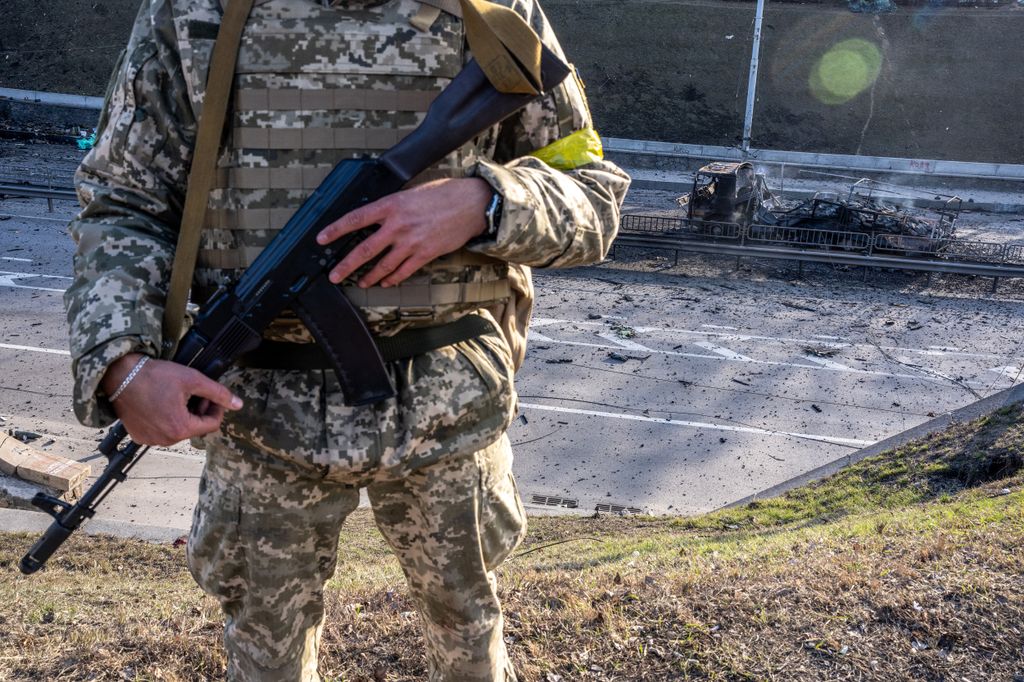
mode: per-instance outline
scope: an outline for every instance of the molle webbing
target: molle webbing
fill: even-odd
[[[489,303],[509,298],[511,294],[510,284],[507,279],[490,281],[474,282],[405,284],[395,287],[372,287],[365,289],[352,286],[343,287],[344,292],[354,305],[361,307],[393,307],[405,309],[422,308],[463,303]],[[433,314],[428,310],[423,314]]]
[[[307,190],[304,194],[311,194],[333,169],[329,166],[303,166],[287,168],[222,168],[217,171],[212,189],[259,190]],[[238,209],[210,208],[211,216],[207,218],[207,228],[254,229],[282,229],[288,220],[269,220],[264,216],[284,215],[281,209]],[[414,186],[434,179],[464,177],[465,168],[453,169],[429,169],[415,178],[407,186]],[[251,215],[255,220],[255,224],[250,226],[248,220],[221,217],[231,213]],[[390,132],[379,130],[366,130],[367,138],[379,139],[384,136],[375,134]],[[309,147],[296,145],[290,149],[304,149]],[[368,145],[362,149],[379,149]],[[322,146],[313,149],[321,150],[330,148]],[[350,149],[353,147],[337,147],[341,149]],[[282,132],[302,132],[298,131],[277,131]]]
[[[234,144],[236,148],[247,149],[284,150],[297,149],[320,150],[325,149],[348,150],[382,151],[392,147],[412,132],[413,128],[324,128],[309,127],[305,128],[235,128],[234,133]]]
[[[201,250],[199,256],[200,264],[205,267],[225,269],[243,269],[249,266],[262,250],[264,246],[254,246],[228,250]],[[436,259],[429,266],[431,270],[450,269],[459,269],[477,266],[487,266],[502,265],[501,261],[482,255],[464,250],[460,250]]]
[[[425,112],[440,92],[395,91],[358,88],[347,89],[331,88],[321,90],[253,88],[241,88],[236,91],[235,111],[258,110],[284,111],[307,110],[331,110],[402,111]]]

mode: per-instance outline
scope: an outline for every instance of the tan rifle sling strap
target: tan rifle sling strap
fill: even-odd
[[[539,95],[541,91],[541,66],[542,44],[537,34],[521,16],[512,9],[484,0],[459,0],[470,48],[474,57],[494,87],[501,92],[508,93]]]
[[[216,163],[225,122],[241,35],[255,0],[231,0],[227,5],[212,54],[207,85],[188,182],[186,197],[163,318],[163,357],[171,357],[182,334],[188,294],[195,268],[205,215],[216,172]],[[490,82],[502,93],[540,94],[541,41],[531,27],[514,11],[486,0],[457,0],[461,9],[470,49]],[[455,7],[449,0],[431,0],[428,4],[451,11]]]
[[[209,67],[208,77],[188,181],[186,196],[164,312],[162,354],[166,359],[172,356],[183,331],[186,304],[195,268],[202,230],[210,194],[216,175],[216,163],[220,149],[242,33],[255,0],[230,0],[227,4],[214,47]]]

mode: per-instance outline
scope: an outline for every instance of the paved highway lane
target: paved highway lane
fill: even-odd
[[[635,508],[657,513],[692,513],[712,509],[777,483],[1013,384],[1023,367],[1021,302],[1010,293],[996,297],[961,297],[956,285],[926,290],[922,284],[862,283],[858,275],[847,273],[792,282],[727,271],[687,276],[632,271],[615,264],[573,271],[537,273],[538,299],[527,361],[520,374],[521,414],[512,427],[520,487],[531,510],[569,511],[562,503],[590,512],[598,505]],[[72,246],[63,226],[73,207],[61,204],[56,222],[41,202],[5,201],[0,211],[27,217],[0,221],[0,413],[4,427],[37,431],[50,450],[81,459],[89,457],[99,434],[74,424],[61,292],[68,283]],[[130,483],[120,486],[101,513],[105,518],[186,528],[203,454],[184,445],[147,454]]]
[[[958,298],[953,291],[910,292],[849,282],[848,288],[822,290],[810,283],[660,276],[600,268],[586,274],[543,274],[528,359],[519,379],[523,418],[512,427],[522,487],[531,502],[535,494],[587,509],[606,504],[665,513],[691,513],[715,508],[776,484],[1015,383],[1021,376],[1021,302],[1008,299]]]

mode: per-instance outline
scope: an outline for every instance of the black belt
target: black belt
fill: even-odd
[[[493,324],[487,319],[478,315],[467,315],[453,322],[430,327],[407,329],[392,336],[376,337],[376,342],[383,358],[387,362],[411,357],[496,331]],[[334,368],[328,357],[316,343],[298,343],[263,340],[256,349],[241,356],[237,363],[241,367],[282,370],[320,370]]]

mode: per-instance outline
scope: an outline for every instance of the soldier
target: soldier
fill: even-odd
[[[360,227],[379,223],[379,230],[336,266],[330,278],[358,305],[375,335],[400,337],[427,329],[432,349],[387,363],[398,396],[368,407],[345,406],[336,379],[299,320],[286,314],[265,332],[265,344],[217,383],[186,367],[159,360],[162,314],[221,0],[144,0],[129,44],[111,83],[98,141],[75,176],[83,210],[70,226],[77,245],[74,283],[67,292],[77,417],[86,425],[103,426],[120,417],[135,442],[164,446],[190,437],[207,452],[187,553],[190,570],[203,590],[219,598],[224,610],[228,676],[232,680],[317,680],[317,650],[324,617],[323,587],[336,568],[340,527],[366,487],[377,524],[401,563],[423,624],[430,680],[515,680],[503,639],[494,572],[525,534],[525,514],[513,480],[507,428],[515,412],[514,371],[522,360],[533,293],[528,267],[563,267],[602,260],[614,236],[629,178],[602,158],[580,83],[573,78],[445,159],[410,187],[347,215],[322,233],[322,244]],[[206,217],[192,297],[200,301],[247,266],[334,164],[347,156],[380,153],[418,123],[431,100],[469,59],[458,4],[440,0],[258,0],[245,27],[234,83],[233,106]],[[535,0],[503,0],[531,24],[548,48],[562,52]],[[204,399],[194,414],[185,409],[191,395]]]

